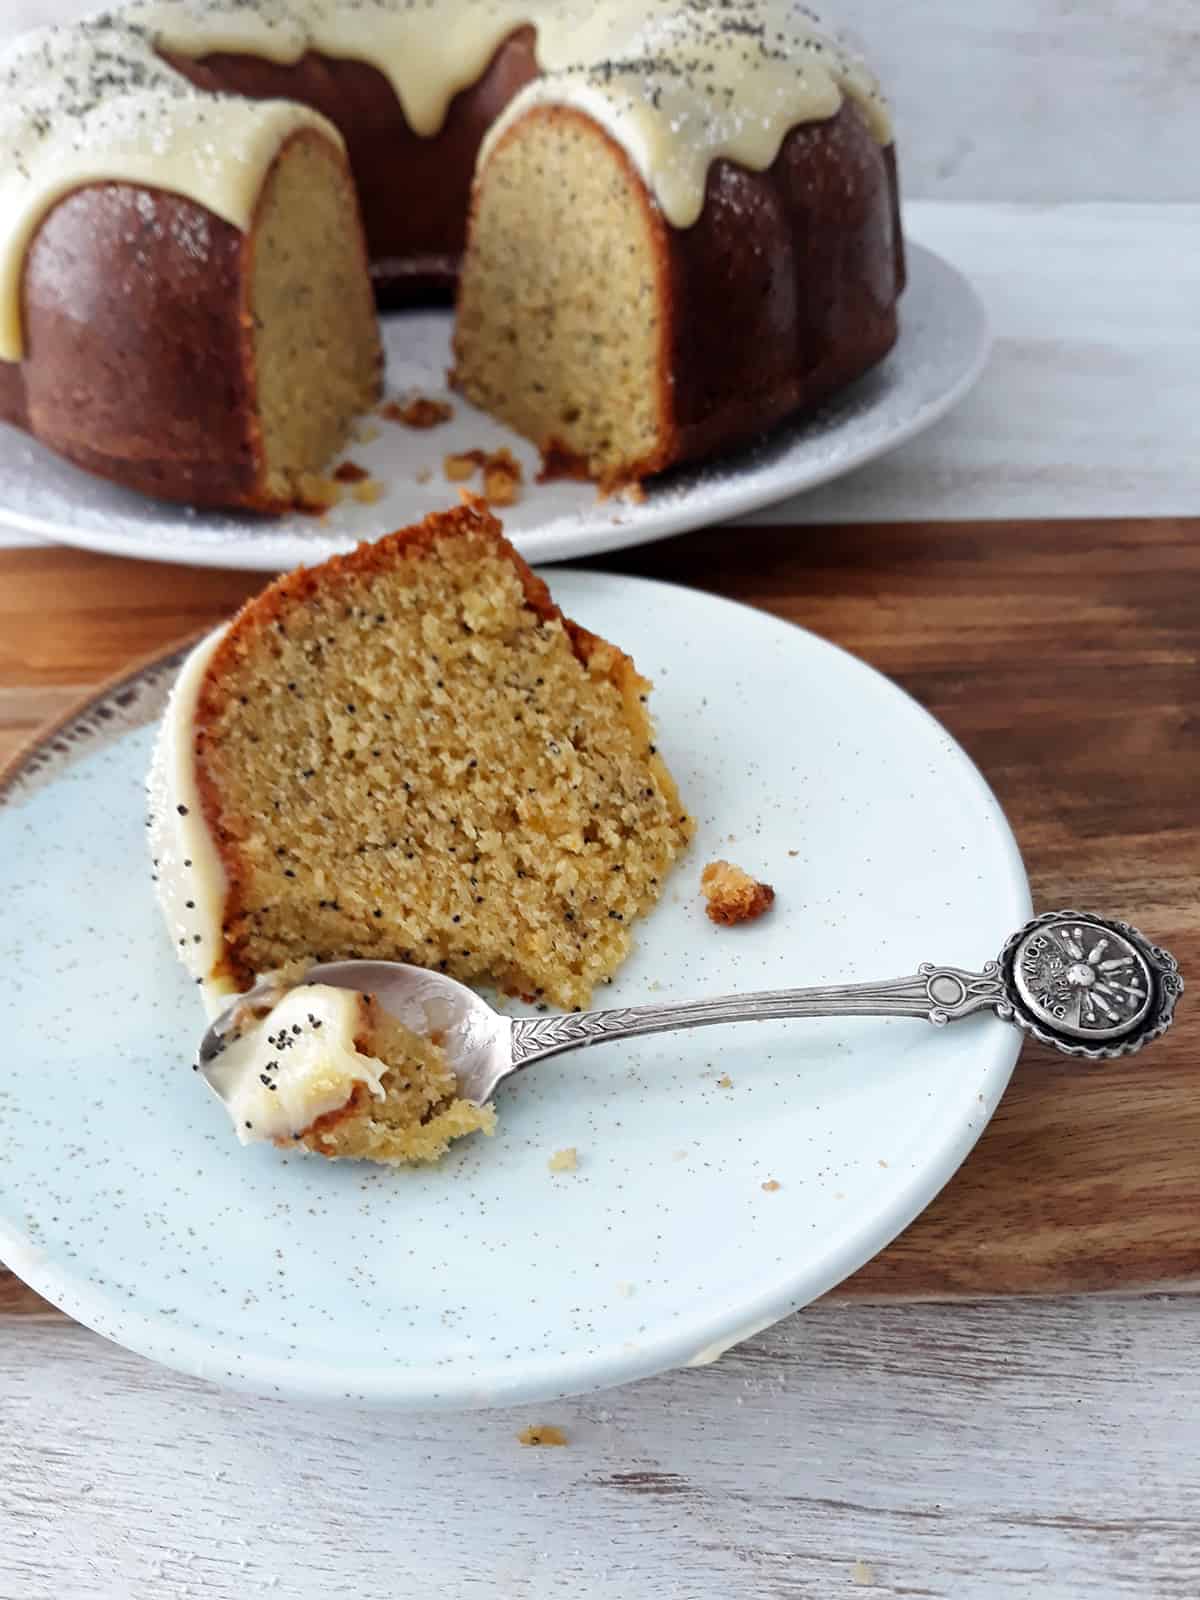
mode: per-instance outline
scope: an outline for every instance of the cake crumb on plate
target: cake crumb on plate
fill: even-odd
[[[772,1178],[762,1183],[760,1188],[765,1192],[771,1193],[779,1191],[782,1187],[779,1181]]]
[[[718,1079],[718,1086],[724,1088],[733,1088],[733,1080],[727,1072]]]
[[[470,479],[487,459],[485,451],[473,449],[448,455],[443,460],[443,470],[446,480],[450,482],[464,482]]]
[[[504,506],[514,504],[520,496],[518,492],[523,480],[523,471],[520,463],[507,448],[502,448],[488,455],[483,465],[484,498],[492,506]]]
[[[576,1147],[565,1147],[556,1151],[548,1162],[548,1169],[553,1173],[574,1172],[578,1167],[578,1155]]]
[[[859,1558],[854,1562],[851,1572],[852,1582],[856,1585],[865,1587],[874,1585],[875,1573],[871,1564]]]
[[[448,482],[458,483],[470,480],[478,469],[483,471],[483,496],[489,505],[502,506],[514,504],[519,497],[518,491],[524,480],[523,470],[520,463],[505,446],[491,452],[480,449],[473,449],[446,456],[443,463],[444,474]]]
[[[701,888],[707,902],[706,911],[710,920],[719,925],[728,926],[757,919],[770,908],[775,898],[775,890],[769,885],[758,881],[739,867],[722,859],[707,864],[701,875]]]
[[[449,421],[454,415],[453,407],[449,403],[432,399],[413,392],[402,401],[390,401],[380,408],[379,415],[388,420],[413,429],[427,430]]]
[[[529,1425],[517,1435],[518,1442],[524,1447],[558,1446],[559,1447],[567,1445],[568,1437],[565,1430],[555,1425]]]

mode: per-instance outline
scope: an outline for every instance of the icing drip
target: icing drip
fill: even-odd
[[[538,24],[538,57],[547,74],[516,95],[489,130],[480,153],[480,166],[503,133],[533,105],[566,105],[581,110],[600,123],[628,153],[672,225],[685,229],[700,217],[710,164],[725,157],[755,171],[771,166],[789,129],[835,115],[848,95],[860,106],[875,137],[883,144],[891,141],[890,119],[878,84],[862,60],[807,8],[774,0],[639,0],[636,5],[596,6],[570,26]]]
[[[194,736],[196,707],[203,678],[225,628],[220,628],[201,641],[186,659],[173,688],[157,736],[148,782],[149,836],[157,896],[179,958],[198,983],[210,1018],[218,1014],[238,988],[232,979],[216,972],[225,950],[222,935],[226,886],[225,870],[203,814],[195,773]]]

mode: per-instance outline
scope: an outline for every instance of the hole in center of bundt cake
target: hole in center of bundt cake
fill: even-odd
[[[670,777],[654,749],[642,698],[646,686],[619,650],[572,630],[526,590],[534,581],[496,534],[474,533],[414,545],[397,536],[329,568],[284,579],[235,624],[215,662],[198,713],[198,778],[230,880],[225,944],[240,981],[298,962],[355,957],[410,961],[565,1006],[582,1004],[629,952],[631,922],[653,903],[689,832]]]
[[[250,297],[256,387],[268,493],[288,502],[312,498],[305,480],[321,473],[346,442],[355,419],[377,402],[381,379],[380,344],[353,183],[339,151],[320,135],[308,133],[294,137],[284,148],[267,181],[253,228]]]

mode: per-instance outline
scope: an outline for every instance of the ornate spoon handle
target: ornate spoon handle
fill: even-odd
[[[914,1018],[940,1026],[988,1009],[1058,1050],[1096,1060],[1132,1053],[1167,1030],[1182,983],[1175,960],[1128,925],[1072,911],[1040,916],[1011,938],[1000,956],[978,972],[926,963],[911,977],[873,983],[781,990],[703,1000],[514,1020],[512,1027],[512,1065],[514,1069],[568,1050],[646,1034],[734,1022],[801,1017],[860,1016]]]

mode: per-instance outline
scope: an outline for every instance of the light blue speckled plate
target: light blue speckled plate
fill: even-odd
[[[498,1137],[463,1142],[438,1169],[388,1172],[235,1144],[223,1113],[188,1068],[202,1013],[157,916],[145,853],[142,785],[153,729],[176,664],[168,660],[112,689],[25,759],[0,795],[0,959],[8,1020],[0,1070],[0,1257],[46,1297],[106,1336],[188,1373],[264,1393],[432,1408],[483,1407],[593,1390],[715,1355],[830,1288],[893,1238],[942,1187],[977,1139],[1006,1084],[1019,1046],[1016,1032],[985,1016],[938,1032],[921,1022],[776,1022],[649,1039],[545,1063],[502,1093]],[[887,680],[804,631],[712,597],[621,577],[558,571],[554,591],[568,613],[626,646],[655,682],[662,748],[700,825],[699,837],[607,998],[612,1004],[911,972],[925,958],[972,966],[990,957],[1030,912],[1026,879],[1008,826],[980,776],[943,730]],[[775,883],[776,909],[752,927],[717,931],[700,910],[699,869],[722,854]],[[578,1172],[552,1175],[548,1158],[567,1144],[579,1150]]]

